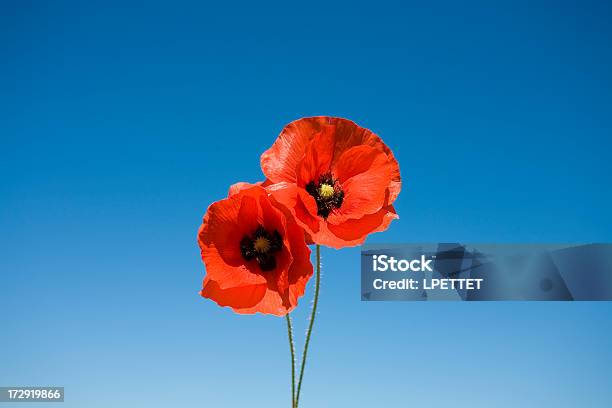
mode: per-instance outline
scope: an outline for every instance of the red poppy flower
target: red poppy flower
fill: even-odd
[[[369,233],[385,230],[393,219],[398,217],[392,205],[401,190],[399,166],[391,151],[376,134],[346,119],[329,117],[311,117],[295,121],[286,126],[270,149],[262,154],[261,165],[270,185],[268,189],[275,200],[289,210],[314,243],[338,248],[362,244]]]
[[[213,300],[221,306],[230,306],[236,313],[250,314],[258,312],[283,316],[296,307],[298,299],[304,294],[306,283],[313,273],[309,249],[306,245],[302,228],[273,206],[265,189],[261,186],[240,183],[230,188],[230,196],[226,199],[213,203],[208,209],[198,233],[198,242],[201,249],[201,255],[206,267],[206,275],[203,283],[202,296]]]

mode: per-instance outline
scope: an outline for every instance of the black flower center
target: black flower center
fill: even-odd
[[[331,173],[326,173],[321,175],[318,180],[309,182],[305,187],[306,191],[315,199],[318,211],[317,210],[318,215],[326,219],[332,211],[341,207],[344,197],[344,193],[340,185],[336,179],[334,179]]]
[[[248,261],[255,259],[258,263],[262,271],[272,271],[276,266],[275,253],[279,252],[282,248],[283,242],[280,234],[276,229],[270,234],[261,224],[251,236],[245,234],[240,243],[241,256]]]

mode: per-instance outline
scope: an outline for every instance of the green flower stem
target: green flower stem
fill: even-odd
[[[298,408],[299,399],[306,361],[308,348],[316,314],[317,305],[318,303],[320,283],[320,272],[321,268],[320,255],[320,246],[316,244],[316,272],[315,289],[313,305],[309,324],[305,342],[300,370],[299,380],[298,381],[297,392],[295,396],[295,404],[294,408]]]
[[[293,338],[293,332],[290,315],[287,313],[286,317],[288,333],[288,337],[289,341],[291,356],[291,382],[292,404],[292,408],[296,408],[295,397],[295,350]]]

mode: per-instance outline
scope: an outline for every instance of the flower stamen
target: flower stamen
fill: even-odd
[[[282,250],[283,242],[280,233],[275,229],[273,233],[269,233],[264,227],[260,225],[251,236],[245,234],[240,242],[240,248],[242,257],[247,261],[255,259],[262,271],[270,271],[276,268],[276,259],[274,254]]]
[[[262,236],[257,238],[256,238],[253,245],[255,250],[256,251],[260,253],[266,253],[269,251],[270,247],[270,243],[268,239]]]
[[[324,198],[329,198],[333,196],[334,192],[334,187],[331,185],[324,183],[320,185],[319,190],[319,195]]]
[[[344,197],[344,193],[338,181],[334,179],[331,173],[325,173],[319,177],[318,182],[312,181],[305,186],[306,191],[315,199],[318,211],[317,210],[318,215],[326,219],[331,212],[341,207]]]

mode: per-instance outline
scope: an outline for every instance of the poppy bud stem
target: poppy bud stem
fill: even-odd
[[[319,296],[321,263],[320,258],[320,245],[316,244],[316,267],[315,290],[312,310],[303,352],[299,378],[297,388],[297,392],[295,395],[295,403],[294,408],[298,408],[299,399],[307,355],[311,335],[314,323]]]

